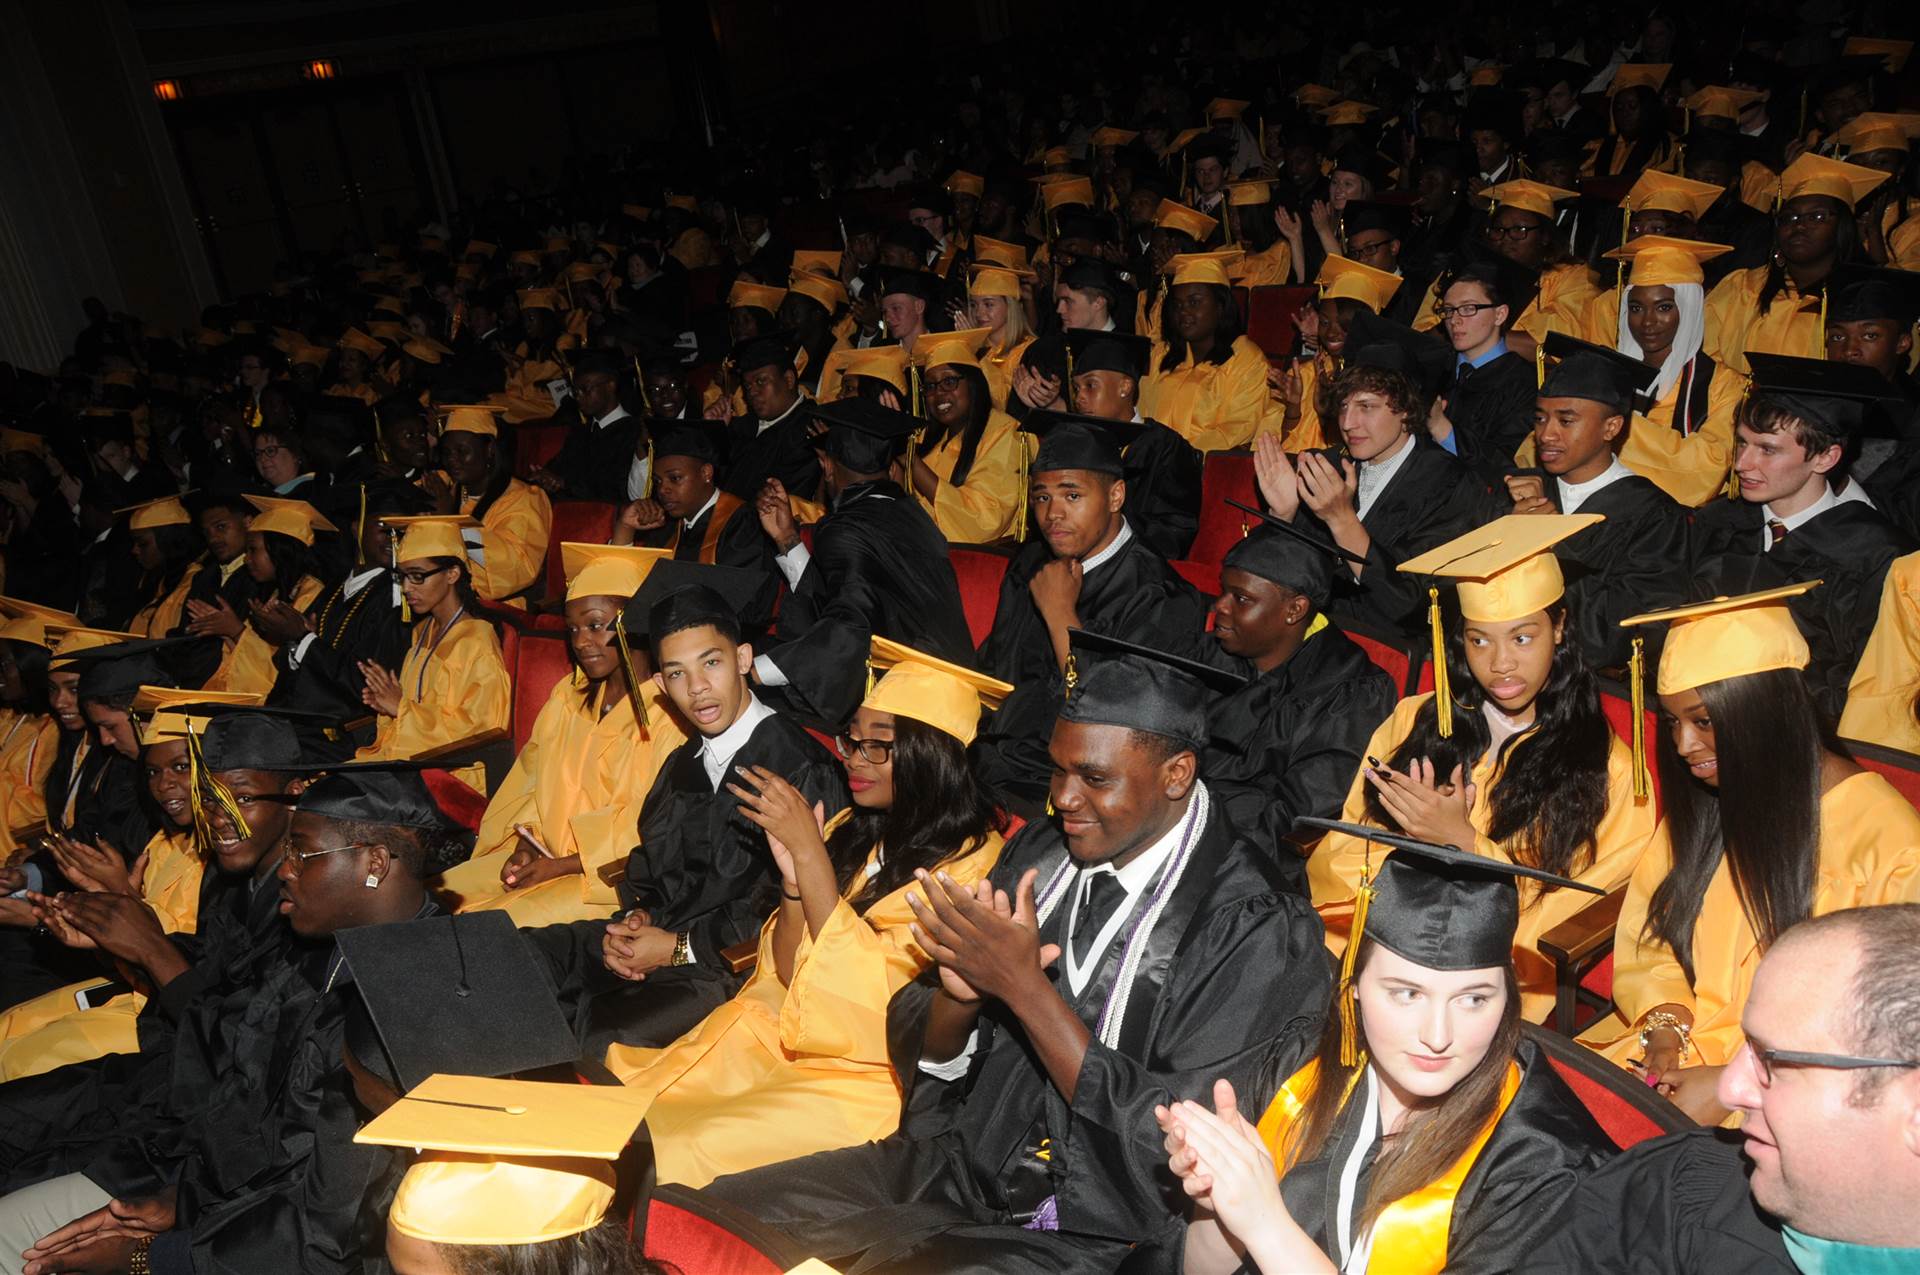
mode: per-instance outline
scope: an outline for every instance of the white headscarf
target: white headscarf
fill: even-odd
[[[1678,283],[1670,285],[1681,319],[1667,356],[1649,393],[1652,402],[1658,403],[1670,393],[1688,364],[1700,350],[1704,333],[1704,286],[1699,283]],[[1629,328],[1627,294],[1623,291],[1619,308],[1616,350],[1635,359],[1644,359],[1643,351]]]

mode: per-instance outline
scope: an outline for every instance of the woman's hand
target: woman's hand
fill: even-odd
[[[767,833],[769,847],[786,885],[798,889],[797,858],[806,858],[814,862],[825,861],[827,854],[823,834],[825,819],[822,803],[808,804],[804,796],[781,776],[763,767],[735,766],[739,782],[724,785],[740,801],[740,813]]]
[[[1387,768],[1364,767],[1362,772],[1378,793],[1383,808],[1407,836],[1471,851],[1479,835],[1469,819],[1477,787],[1463,778],[1463,768],[1457,764],[1445,785],[1440,784],[1431,761],[1423,757],[1412,762],[1406,776]]]
[[[1312,1270],[1314,1257],[1325,1261],[1292,1218],[1281,1196],[1277,1166],[1257,1130],[1240,1115],[1232,1085],[1224,1079],[1214,1082],[1215,1112],[1188,1100],[1173,1105],[1161,1126],[1177,1130],[1181,1146],[1169,1159],[1176,1172],[1189,1196],[1203,1202],[1229,1235],[1247,1249],[1261,1272]],[[1330,1262],[1317,1269],[1333,1270]]]
[[[225,598],[221,596],[213,605],[197,599],[186,599],[186,608],[188,616],[187,632],[193,636],[206,637],[218,637],[228,641],[237,640],[244,629],[244,623]]]
[[[1273,214],[1273,220],[1282,237],[1298,252],[1302,239],[1303,224],[1300,218],[1283,205],[1276,204]]]
[[[1295,520],[1302,499],[1299,478],[1278,436],[1268,432],[1255,435],[1252,445],[1256,479],[1262,497],[1273,517],[1291,523]]]
[[[401,703],[401,687],[395,674],[373,661],[360,661],[358,666],[363,676],[365,684],[362,693],[362,701],[377,713],[389,717],[396,717]]]
[[[456,513],[456,492],[453,486],[441,472],[429,469],[420,476],[419,484],[431,499],[436,513],[442,515],[450,515]]]
[[[314,631],[310,618],[279,597],[263,603],[256,601],[250,603],[251,623],[264,640],[276,646],[284,646],[298,641]]]

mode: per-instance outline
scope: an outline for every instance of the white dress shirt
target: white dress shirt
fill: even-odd
[[[342,600],[351,600],[377,577],[388,574],[385,567],[375,567],[350,575],[343,583],[341,595]],[[318,635],[314,632],[302,637],[288,655],[287,663],[290,669],[297,669]],[[400,596],[399,586],[395,584],[393,588],[396,606]]]
[[[703,769],[715,792],[719,791],[734,758],[761,722],[775,715],[774,710],[759,701],[749,693],[748,702],[738,719],[718,735],[707,737],[701,747],[699,754]]]
[[[1778,521],[1791,533],[1814,518],[1843,502],[1823,478],[1821,494],[1813,503],[1791,515],[1783,516],[1776,514],[1770,505],[1762,505],[1763,518],[1768,522]],[[1762,525],[1762,549],[1767,552],[1774,546],[1775,538],[1770,526]]]
[[[1106,953],[1135,912],[1142,894],[1157,880],[1197,815],[1200,805],[1190,791],[1186,810],[1172,828],[1119,870],[1107,863],[1079,866],[1060,906],[1066,910],[1065,949],[1061,958],[1068,986],[1076,996],[1083,992],[1102,965]],[[1124,892],[1123,901],[1115,906],[1094,938],[1083,965],[1074,959],[1074,927],[1082,901],[1094,876],[1104,873],[1116,876]]]
[[[1555,478],[1559,493],[1561,513],[1570,515],[1577,512],[1580,506],[1595,493],[1623,478],[1632,477],[1632,471],[1621,462],[1617,456],[1611,460],[1609,467],[1596,477],[1583,483],[1570,483],[1563,478]]]
[[[1356,516],[1363,521],[1379,496],[1414,450],[1415,442],[1410,433],[1404,437],[1397,450],[1384,458],[1361,462],[1358,468],[1356,499]]]

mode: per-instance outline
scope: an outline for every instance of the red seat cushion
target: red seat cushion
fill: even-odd
[[[536,718],[558,682],[571,675],[573,668],[567,639],[564,634],[549,635],[541,632],[517,632],[510,629],[504,646],[513,680],[511,717],[515,755],[525,746]]]
[[[1221,590],[1221,568],[1217,565],[1205,562],[1186,560],[1174,560],[1170,564],[1180,576],[1209,598],[1217,598]]]
[[[1296,312],[1314,299],[1316,290],[1310,286],[1264,286],[1251,289],[1246,316],[1247,335],[1264,353],[1274,358],[1283,357],[1292,351],[1297,333]]]
[[[607,501],[566,501],[555,501],[552,506],[552,520],[546,560],[545,596],[549,599],[564,598],[565,580],[560,548],[562,541],[603,544],[609,540],[617,513],[616,507]]]
[[[1618,1147],[1625,1150],[1641,1141],[1665,1135],[1667,1130],[1590,1075],[1553,1058],[1550,1062],[1559,1076],[1575,1093],[1589,1112]],[[1640,1083],[1633,1074],[1621,1069],[1621,1083]]]
[[[488,803],[487,794],[478,791],[450,771],[438,769],[421,770],[421,777],[435,803],[444,814],[471,832],[478,831]]]
[[[1581,981],[1579,987],[1610,1002],[1612,988],[1614,965],[1614,954],[1610,951]]]
[[[1615,732],[1622,740],[1630,745],[1632,740],[1632,707],[1630,698],[1604,691],[1601,696],[1602,708]],[[1659,726],[1657,714],[1649,708],[1644,710],[1645,746],[1648,752],[1648,768],[1652,778],[1656,817],[1660,809],[1659,774],[1652,761],[1652,753],[1656,745]]]
[[[1912,804],[1920,808],[1920,772],[1901,764],[1869,755],[1865,749],[1856,751],[1856,758],[1863,767],[1884,777]]]
[[[570,427],[564,424],[532,423],[515,426],[515,474],[524,479],[534,468],[548,464],[559,452],[565,443]]]
[[[783,1266],[761,1252],[758,1248],[715,1222],[656,1197],[648,1206],[646,1228],[645,1257],[693,1275],[780,1275]]]
[[[1396,694],[1405,694],[1412,661],[1408,651],[1365,634],[1348,631],[1347,636],[1359,646],[1373,663],[1387,674],[1392,681]]]
[[[983,643],[990,632],[997,612],[998,596],[1009,560],[1001,555],[962,548],[950,548],[948,552],[958,584],[965,615],[973,642],[976,647]]]
[[[1202,479],[1201,506],[1196,536],[1187,556],[1190,561],[1218,565],[1256,518],[1224,503],[1228,497],[1258,508],[1253,462],[1251,453],[1209,453],[1205,458]]]

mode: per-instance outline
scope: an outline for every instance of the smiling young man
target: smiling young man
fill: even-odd
[[[1065,690],[1069,632],[1074,629],[1150,642],[1161,648],[1187,649],[1204,624],[1204,600],[1130,524],[1123,449],[1139,428],[1127,422],[1046,412],[1030,415],[1024,427],[1042,440],[1029,470],[1032,538],[1014,556],[1002,581],[993,627],[978,651],[981,670],[1016,686],[1014,693],[984,725],[973,751],[982,775],[1016,809],[1037,811],[1045,798],[1046,743]]]
[[[1848,684],[1876,620],[1883,581],[1894,558],[1913,549],[1913,543],[1847,479],[1847,470],[1862,434],[1895,391],[1870,369],[1843,363],[1753,353],[1754,387],[1737,415],[1734,469],[1741,495],[1704,506],[1694,517],[1690,571],[1695,597],[1732,596],[1794,582],[1820,579],[1824,586],[1787,603],[1813,651],[1807,678],[1820,709],[1837,719],[1845,703]]]
[[[938,990],[915,984],[896,996],[892,1016],[919,1071],[958,1090],[933,1122],[910,1113],[901,1131],[882,1141],[719,1179],[705,1190],[788,1236],[799,1251],[849,1269],[910,1269],[917,1272],[1086,1273],[1112,1270],[1131,1244],[1170,1223],[1178,1206],[1155,1172],[1166,1157],[1150,1114],[1155,1103],[1204,1092],[1221,1065],[1269,1038],[1316,1026],[1330,980],[1317,921],[1265,848],[1240,840],[1198,773],[1218,671],[1122,641],[1075,634],[1078,683],[1050,736],[1050,797],[1057,818],[1032,822],[1007,847],[990,881],[971,891],[922,872],[914,905],[919,940],[940,964]]]
[[[767,582],[762,594],[741,617],[749,629],[759,630],[771,617],[777,590],[773,547],[759,524],[752,502],[721,488],[718,478],[722,461],[722,441],[716,428],[696,421],[662,429],[654,448],[654,486],[651,498],[632,501],[623,508],[612,535],[612,544],[636,544],[664,548],[673,558],[766,573]]]

